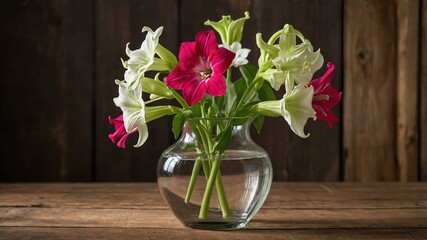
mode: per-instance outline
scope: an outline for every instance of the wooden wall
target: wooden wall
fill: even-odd
[[[114,130],[107,120],[108,115],[117,116],[121,112],[113,105],[112,98],[118,95],[114,80],[123,78],[124,71],[119,58],[126,58],[124,50],[128,41],[132,49],[137,48],[143,39],[140,29],[145,25],[155,28],[165,26],[160,42],[176,54],[181,41],[192,41],[196,32],[207,29],[203,24],[206,19],[217,20],[223,15],[230,15],[234,18],[241,17],[246,9],[252,16],[246,24],[243,45],[252,49],[250,60],[255,62],[258,54],[255,48],[255,33],[260,32],[267,37],[287,23],[303,32],[316,48],[320,48],[326,61],[334,62],[337,68],[332,82],[343,94],[343,102],[334,110],[342,121],[331,129],[323,122],[309,122],[307,128],[311,135],[308,139],[302,139],[293,134],[282,118],[267,119],[261,134],[253,133],[253,138],[270,153],[274,166],[274,181],[410,181],[427,180],[427,0],[224,0],[208,1],[186,0],[4,0],[0,9],[1,87],[1,113],[2,119],[0,163],[0,181],[154,181],[158,157],[165,148],[174,142],[170,129],[171,118],[164,118],[148,124],[150,135],[148,142],[141,148],[117,149],[106,136]]]

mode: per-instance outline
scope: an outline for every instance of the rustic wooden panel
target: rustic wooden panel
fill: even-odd
[[[256,65],[259,53],[256,49],[255,36],[256,32],[262,32],[265,39],[276,31],[283,28],[284,24],[289,23],[304,33],[307,38],[311,41],[316,49],[321,48],[326,61],[333,61],[337,66],[333,83],[340,90],[341,89],[342,61],[341,57],[342,53],[342,5],[341,1],[279,1],[275,0],[245,1],[217,1],[199,2],[183,0],[182,4],[181,19],[181,41],[192,41],[198,31],[209,29],[203,23],[206,19],[219,20],[224,15],[230,15],[235,19],[243,16],[244,11],[250,11],[251,19],[247,21],[242,42],[243,46],[252,49],[249,60]],[[283,118],[271,119],[267,118],[260,136],[253,132],[254,140],[265,148],[273,161],[274,180],[279,181],[286,180],[290,181],[299,180],[311,181],[318,180],[335,181],[340,179],[340,124],[335,125],[334,129],[329,129],[326,123],[317,122],[308,124],[307,130],[312,135],[307,139],[302,139],[293,134]],[[283,97],[283,90],[277,93],[278,98]],[[340,111],[338,106],[336,112],[340,117]],[[324,72],[324,67],[316,76]]]
[[[389,228],[425,228],[427,225],[427,209],[406,209],[403,211],[399,209],[333,209],[328,211],[315,209],[274,209],[270,210],[266,209],[259,212],[249,224],[248,229],[302,229],[359,228],[367,228],[367,229],[388,227]],[[83,227],[98,228],[102,227],[139,228],[159,228],[157,227],[177,229],[185,227],[175,217],[169,209],[89,209],[67,208],[44,208],[34,207],[32,208],[0,208],[0,216],[2,216],[1,227],[59,227],[63,226],[74,227]]]
[[[319,240],[328,240],[332,239],[349,240],[369,239],[382,240],[408,240],[406,239],[422,240],[427,238],[427,230],[421,229],[325,229],[309,230],[305,229],[289,230],[267,230],[221,231],[207,231],[188,229],[173,229],[165,231],[165,229],[141,229],[135,228],[130,231],[128,228],[68,228],[64,227],[46,228],[29,227],[24,228],[20,227],[8,227],[4,228],[0,228],[0,240],[4,236],[10,237],[14,239],[40,239],[51,240],[62,239],[91,239],[95,240],[102,239],[162,239],[166,240],[185,239],[189,240],[210,239],[256,240],[261,239],[310,240],[314,239]]]
[[[62,1],[41,1],[37,2],[19,1],[9,1],[2,4],[1,17],[2,26],[0,39],[3,57],[1,59],[2,79],[1,109],[3,124],[1,142],[0,179],[8,181],[30,181],[34,179],[41,181],[60,180],[60,171],[61,163],[64,159],[65,137],[64,85],[65,85],[62,68],[63,46],[61,17]],[[56,98],[52,102],[52,92]]]
[[[53,0],[51,1],[7,1],[2,4],[1,13],[1,46],[3,56],[1,62],[2,75],[1,82],[2,86],[1,105],[3,128],[1,135],[0,181],[49,181],[72,180],[86,181],[90,179],[91,145],[91,60],[92,51],[91,38],[90,1],[67,1]],[[78,6],[84,8],[79,11]]]
[[[62,130],[66,132],[64,149],[63,153],[64,161],[61,161],[61,181],[92,181],[94,139],[93,134],[93,97],[94,47],[93,40],[94,34],[93,1],[81,0],[66,0],[64,7],[64,29],[62,33],[64,40],[64,58],[63,63],[64,67],[65,91],[65,129]]]
[[[420,2],[415,0],[396,0],[398,30],[397,39],[397,98],[397,131],[396,150],[398,162],[398,168],[399,174],[398,179],[401,181],[418,181],[419,150],[418,147],[419,143],[418,139],[419,131],[418,123],[419,111],[418,105],[419,71],[419,50],[418,46],[419,34],[419,18]]]
[[[391,1],[372,1],[346,0],[344,8],[344,77],[345,81],[344,88],[344,130],[343,135],[345,170],[345,180],[350,181],[355,180],[360,181],[397,180],[396,153],[395,149],[396,143],[396,106],[397,102],[396,89],[397,64],[396,60],[397,48],[396,34],[398,30],[396,20],[396,5]]]
[[[422,0],[421,13],[422,22],[421,27],[421,40],[420,38],[421,46],[421,53],[420,74],[421,72],[420,81],[421,81],[420,86],[421,86],[420,91],[420,135],[421,133],[420,140],[420,179],[423,181],[427,181],[427,123],[426,125],[427,119],[427,0]]]
[[[95,180],[100,181],[155,181],[157,160],[164,149],[172,143],[171,120],[166,118],[148,124],[150,135],[146,144],[138,149],[132,148],[136,142],[137,136],[132,136],[126,141],[128,146],[125,150],[117,148],[108,138],[108,133],[115,131],[108,121],[108,115],[115,117],[121,114],[120,109],[116,108],[112,99],[118,95],[118,89],[114,82],[115,79],[123,79],[124,70],[119,58],[127,59],[125,52],[125,43],[130,42],[130,49],[139,48],[146,35],[140,34],[143,26],[149,26],[154,30],[161,25],[166,26],[159,42],[172,50],[177,49],[177,2],[171,0],[155,1],[112,1],[96,1],[96,79],[95,85],[96,89],[96,172]]]
[[[201,231],[184,228],[166,207],[165,203],[161,200],[157,185],[153,183],[99,184],[0,184],[0,239],[13,239],[28,236],[44,239],[48,235],[55,239],[82,238],[91,234],[91,238],[98,239],[118,238],[159,239],[183,238],[196,239],[253,239],[258,238],[271,239],[424,239],[427,235],[427,210],[425,201],[427,194],[424,183],[279,183],[275,182],[272,186],[272,192],[264,206],[244,230],[228,232],[214,231]],[[12,197],[17,203],[13,205]],[[412,206],[406,204],[413,201]]]
[[[379,209],[410,209],[418,209],[427,208],[427,192],[422,190],[422,183],[329,183],[324,184],[275,182],[271,190],[263,209]],[[18,207],[23,208],[39,207],[50,208],[85,208],[108,209],[114,208],[119,209],[168,209],[159,192],[158,185],[150,183],[122,183],[118,184],[102,183],[94,184],[58,184],[54,185],[34,184],[20,184],[2,185],[0,191],[0,208]]]

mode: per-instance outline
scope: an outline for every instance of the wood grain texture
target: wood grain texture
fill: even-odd
[[[34,239],[68,239],[85,238],[89,235],[91,239],[114,239],[118,238],[135,239],[215,239],[313,239],[424,239],[427,235],[427,189],[424,183],[277,183],[273,183],[271,194],[260,211],[245,229],[231,232],[211,231],[201,231],[185,228],[175,218],[161,199],[157,185],[153,183],[47,184],[0,184],[0,239],[22,238],[27,237]]]
[[[18,239],[41,239],[45,240],[70,239],[92,239],[96,240],[101,239],[158,239],[171,240],[180,239],[197,240],[201,239],[242,240],[276,239],[289,240],[328,240],[332,239],[349,240],[369,239],[382,240],[408,240],[406,239],[421,240],[427,238],[427,231],[422,229],[338,229],[327,229],[309,230],[305,229],[295,230],[259,230],[227,231],[217,232],[187,229],[138,229],[136,228],[131,231],[127,228],[57,228],[44,228],[30,227],[26,228],[14,227],[0,227],[0,239],[8,239],[8,236],[12,236]]]
[[[398,162],[398,179],[401,181],[418,181],[419,152],[419,140],[418,136],[419,130],[418,124],[419,110],[418,104],[419,72],[419,19],[420,1],[412,0],[396,0],[398,32],[397,37],[397,94],[397,130],[396,151]]]
[[[137,149],[132,147],[137,141],[137,133],[128,138],[126,149],[118,149],[108,138],[108,133],[112,133],[115,129],[108,123],[108,116],[116,117],[122,112],[115,106],[112,99],[118,96],[118,89],[113,80],[118,79],[123,80],[125,71],[119,58],[128,59],[125,53],[125,46],[129,41],[131,50],[139,48],[146,35],[141,33],[142,26],[148,26],[155,29],[160,26],[165,27],[160,40],[161,44],[173,51],[177,49],[177,2],[172,0],[153,1],[96,1],[96,27],[97,31],[96,42],[97,47],[96,60],[96,168],[96,181],[155,181],[157,161],[164,149],[173,143],[170,118],[164,118],[148,124],[148,128],[150,136],[146,144]],[[158,15],[152,13],[163,13]],[[146,100],[148,96],[144,96]]]
[[[59,172],[65,144],[64,133],[65,128],[64,95],[64,80],[61,68],[61,61],[63,46],[61,35],[62,28],[60,10],[63,5],[61,1],[30,2],[24,1],[8,1],[2,8],[1,18],[2,26],[0,40],[3,54],[9,57],[1,59],[2,79],[1,110],[4,127],[1,136],[0,179],[11,181],[30,181],[35,178],[41,181],[60,180]],[[51,101],[51,93],[55,93],[57,101]],[[19,29],[26,29],[20,32]]]
[[[64,39],[64,54],[65,102],[64,107],[66,111],[65,122],[65,130],[66,134],[63,154],[65,159],[61,164],[60,175],[61,173],[61,181],[92,181],[93,155],[94,144],[93,139],[93,100],[94,38],[94,21],[93,14],[94,8],[92,0],[67,0],[64,5],[64,27],[62,32]]]
[[[346,181],[390,181],[397,180],[396,151],[396,98],[397,69],[396,64],[397,42],[395,37],[397,33],[396,12],[396,6],[393,1],[346,0],[344,6],[344,64],[344,77],[345,81],[344,88],[344,129],[343,136],[345,169],[344,174]]]
[[[422,19],[421,26],[422,27],[421,32],[420,46],[421,50],[420,76],[420,132],[420,179],[423,181],[427,181],[427,123],[426,125],[427,119],[427,0],[422,0],[422,4],[421,19]]]

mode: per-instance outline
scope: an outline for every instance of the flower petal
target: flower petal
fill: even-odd
[[[182,92],[183,94],[184,99],[187,103],[190,107],[191,106],[198,102],[203,98],[206,93],[206,81],[192,80],[185,85]]]
[[[178,66],[178,67],[174,68],[171,72],[164,80],[165,84],[177,90],[182,90],[186,84],[190,81],[195,80],[201,80],[200,76],[197,72],[190,70],[185,70]]]
[[[181,44],[178,57],[180,62],[179,66],[184,69],[189,69],[196,65],[199,61],[198,55],[196,52],[196,43],[194,42],[185,42]]]
[[[215,34],[213,30],[208,30],[210,31],[205,31],[197,33],[195,38],[196,48],[197,53],[203,57],[205,59],[212,59],[214,56],[218,47],[218,43],[216,42],[216,38]]]
[[[326,121],[331,128],[334,123],[338,122],[339,120],[332,111],[333,107],[338,104],[341,99],[341,92],[336,91],[330,82],[335,68],[334,64],[328,63],[327,65],[328,69],[322,77],[312,80],[309,84],[309,86],[313,86],[314,90],[314,94],[312,102],[312,106],[316,112],[316,117],[323,121]]]
[[[146,141],[148,137],[148,128],[146,122],[142,120],[138,120],[136,123],[136,127],[137,127],[139,133],[139,137],[137,143],[133,146],[135,147],[139,147],[143,145]]]
[[[230,66],[236,54],[230,51],[225,48],[218,48],[214,57],[212,60],[212,67],[211,65],[212,71],[216,74],[223,74]]]
[[[214,74],[206,81],[206,85],[207,93],[212,96],[221,96],[225,94],[226,90],[226,82],[223,76],[223,75]]]
[[[118,139],[126,133],[124,126],[123,119],[123,115],[121,115],[116,118],[111,118],[111,116],[108,117],[110,124],[114,125],[115,131],[114,133],[107,135],[114,144],[117,140]]]
[[[299,136],[306,139],[309,135],[304,133],[304,127],[309,117],[310,118],[315,118],[315,112],[311,105],[313,94],[313,87],[306,87],[300,84],[295,87],[291,90],[291,87],[286,87],[287,91],[284,96],[282,100],[282,106],[281,108],[283,116],[288,123],[292,131]]]

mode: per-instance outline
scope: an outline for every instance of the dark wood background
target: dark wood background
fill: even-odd
[[[176,54],[181,41],[192,41],[196,32],[207,29],[203,24],[206,19],[217,20],[223,15],[230,15],[234,18],[241,17],[246,9],[252,16],[246,25],[243,45],[252,49],[250,60],[255,62],[258,55],[255,46],[255,33],[262,32],[265,38],[288,23],[303,32],[316,48],[320,48],[326,61],[333,61],[337,66],[333,83],[343,94],[343,102],[334,110],[342,121],[330,130],[325,122],[309,122],[307,129],[312,135],[307,139],[301,139],[292,133],[283,118],[267,119],[261,134],[253,133],[253,138],[268,151],[274,163],[274,181],[427,181],[427,0],[223,0],[207,1],[185,0],[4,0],[0,9],[1,97],[1,129],[0,182],[89,181],[155,181],[157,159],[163,150],[175,141],[170,130],[171,118],[165,118],[149,123],[150,138],[142,148],[118,149],[107,137],[113,130],[107,119],[108,115],[117,116],[120,112],[111,99],[118,95],[114,80],[123,78],[124,71],[119,58],[126,58],[124,49],[127,42],[131,42],[131,49],[137,48],[143,39],[142,26],[165,27],[160,42]],[[137,139],[131,137],[129,144]]]

